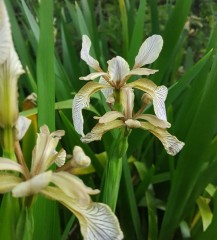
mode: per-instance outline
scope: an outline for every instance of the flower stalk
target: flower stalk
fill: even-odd
[[[120,185],[120,181],[122,173],[124,154],[125,156],[128,146],[128,136],[129,132],[127,132],[127,129],[119,129],[119,134],[113,143],[110,150],[107,163],[105,168],[104,175],[104,181],[102,193],[102,201],[110,206],[113,212],[115,212],[116,205],[118,197],[119,189]]]

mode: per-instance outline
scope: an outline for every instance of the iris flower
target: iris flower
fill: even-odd
[[[64,134],[64,131],[57,131],[50,133],[47,126],[42,126],[38,135],[36,145],[33,150],[32,157],[31,170],[28,169],[22,157],[18,163],[6,158],[0,158],[0,193],[12,192],[12,196],[18,198],[32,196],[40,194],[50,199],[58,201],[70,210],[79,219],[82,234],[84,238],[89,240],[102,239],[122,239],[123,235],[120,229],[117,218],[115,216],[107,205],[100,203],[96,203],[91,201],[90,195],[98,194],[99,190],[87,187],[79,178],[66,171],[61,171],[61,166],[64,167],[66,153],[63,149],[58,152],[55,150],[59,141]],[[80,148],[76,148],[73,155],[73,161],[76,162],[80,165],[89,162],[88,157],[84,154]],[[50,166],[54,164],[55,162],[60,168],[55,171],[50,170]]]
[[[143,114],[139,112],[133,115],[134,101],[134,97],[133,88],[125,87],[121,89],[121,94],[123,106],[123,112],[114,111],[110,111],[106,113],[101,117],[94,117],[99,120],[99,121],[90,132],[81,138],[82,141],[88,143],[92,141],[100,140],[103,134],[108,131],[117,128],[126,128],[131,129],[136,128],[140,128],[144,130],[147,130],[157,137],[162,143],[167,153],[173,156],[177,154],[181,150],[184,145],[184,143],[180,141],[174,136],[169,133],[166,129],[172,126],[167,121],[159,119],[155,115],[147,114]]]
[[[113,96],[114,90],[120,91],[120,89],[124,87],[137,88],[149,94],[153,101],[154,110],[157,117],[162,120],[166,120],[166,111],[164,102],[166,98],[168,90],[165,86],[159,86],[147,79],[140,79],[127,84],[127,81],[131,75],[146,75],[154,74],[157,70],[142,67],[145,65],[153,63],[158,57],[163,45],[163,38],[159,35],[154,35],[146,39],[141,46],[135,60],[134,68],[131,71],[127,62],[120,56],[115,57],[108,61],[108,69],[106,72],[101,69],[99,62],[90,55],[91,42],[87,35],[83,35],[83,39],[81,53],[81,57],[90,67],[96,71],[84,77],[79,78],[82,80],[93,80],[100,77],[99,82],[95,82],[91,81],[84,85],[76,95],[73,101],[73,120],[75,129],[80,135],[84,136],[83,129],[83,122],[82,109],[89,106],[90,96],[100,90],[101,90],[109,103],[114,102],[114,94]]]

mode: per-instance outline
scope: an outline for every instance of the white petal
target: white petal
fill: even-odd
[[[0,3],[0,40],[0,66],[6,60],[9,54],[10,49],[12,45],[11,31],[10,26],[9,20],[6,8],[3,0],[1,0]]]
[[[159,119],[154,115],[148,114],[141,114],[137,116],[136,119],[140,119],[145,120],[149,122],[153,125],[157,127],[164,128],[170,128],[171,126],[171,124],[169,122]]]
[[[164,129],[156,127],[151,124],[147,122],[140,122],[141,124],[141,128],[148,130],[158,138],[162,143],[164,147],[168,154],[172,155],[173,156],[175,155],[183,148],[184,144],[183,142],[179,141],[176,137],[172,135],[167,131]]]
[[[83,122],[84,122],[82,113],[82,109],[89,106],[90,96],[96,92],[104,88],[111,87],[106,85],[105,85],[94,82],[87,82],[89,83],[85,84],[75,96],[73,100],[72,111],[72,116],[75,130],[80,134],[83,136],[84,136],[83,129]]]
[[[91,73],[88,75],[84,77],[81,77],[78,79],[83,80],[94,80],[95,78],[99,78],[98,77],[107,75],[108,77],[108,74],[104,72],[94,72],[96,73]]]
[[[155,113],[159,119],[165,120],[166,121],[167,119],[165,105],[165,101],[168,93],[168,89],[164,86],[160,86],[155,89],[153,97],[153,104]]]
[[[124,80],[125,77],[130,71],[128,63],[122,58],[123,57],[118,56],[114,58],[113,58],[107,62],[108,64],[108,70],[110,77],[110,81],[112,81],[116,83]]]
[[[138,68],[131,70],[128,75],[143,75],[147,76],[155,73],[159,71],[157,70],[156,70],[145,68]]]
[[[95,59],[89,54],[91,45],[91,42],[88,36],[87,35],[83,35],[82,38],[82,47],[80,55],[81,53],[81,59],[82,59],[91,67],[97,71],[101,71],[101,69],[99,65],[99,62]]]
[[[19,117],[16,124],[17,134],[16,138],[20,141],[26,133],[31,123],[31,120],[23,116],[19,116]]]
[[[138,54],[135,59],[135,63],[134,68],[137,68],[143,66],[147,64],[153,63],[158,57],[161,51],[163,44],[163,40],[161,36],[159,35],[152,35],[152,36],[146,39],[141,46],[139,50]]]
[[[109,207],[107,205],[100,203],[93,203],[91,207],[86,209],[81,209],[80,214],[83,216],[79,218],[80,222],[82,235],[84,236],[84,239],[89,240],[119,240],[123,239],[123,234],[120,228],[118,221],[116,217]]]
[[[32,178],[28,180],[17,185],[12,191],[12,195],[15,197],[24,197],[33,195],[38,193],[49,184],[51,179],[52,173],[52,171],[48,171],[35,176]]]
[[[114,121],[106,123],[107,124],[101,124],[99,123],[95,125],[93,129],[92,129],[90,133],[86,134],[85,136],[81,138],[81,141],[87,143],[94,141],[101,140],[103,134],[110,130],[117,128],[120,128],[125,126],[125,124],[120,120],[114,120]]]

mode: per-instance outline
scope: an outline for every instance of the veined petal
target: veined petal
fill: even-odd
[[[142,114],[138,115],[135,119],[140,119],[148,121],[150,123],[156,127],[165,128],[163,129],[167,128],[170,128],[171,126],[171,124],[169,122],[162,120],[158,118],[154,115],[150,114]]]
[[[164,102],[167,96],[168,91],[166,87],[164,86],[158,86],[153,82],[150,80],[143,78],[127,84],[124,86],[129,87],[129,86],[131,87],[139,89],[147,93],[151,96],[153,100],[154,110],[157,117],[162,120],[167,120],[166,113],[165,104]]]
[[[1,0],[0,3],[0,37],[1,35],[0,42],[0,66],[6,60],[9,54],[10,49],[12,45],[11,30],[8,16],[6,8],[3,0]]]
[[[33,151],[32,163],[31,168],[31,175],[35,175],[48,169],[50,166],[55,160],[55,150],[59,141],[64,134],[64,131],[61,130],[55,131],[51,133],[46,125],[44,125],[40,128],[40,132],[38,135],[36,145]]]
[[[99,119],[99,123],[107,123],[122,117],[123,119],[124,115],[120,112],[116,111],[110,111],[106,113],[103,115],[104,116],[98,118],[97,116],[97,119]]]
[[[97,71],[101,71],[101,69],[99,65],[99,62],[95,59],[89,54],[91,45],[91,42],[88,36],[87,35],[83,35],[82,38],[82,47],[80,55],[81,55],[81,59],[82,59],[91,67]]]
[[[138,68],[131,70],[128,75],[145,75],[147,76],[155,73],[159,71],[157,70],[155,70],[147,68]]]
[[[9,192],[18,184],[23,181],[22,180],[22,179],[11,174],[0,174],[0,193],[4,193]]]
[[[183,148],[184,144],[183,142],[179,141],[176,137],[172,135],[164,129],[155,127],[151,124],[146,122],[140,122],[141,124],[141,128],[142,128],[149,131],[157,137],[162,143],[164,147],[168,154],[172,155],[173,156],[175,155]]]
[[[84,77],[81,77],[78,79],[83,80],[93,80],[99,77],[107,75],[108,77],[108,74],[104,72],[94,72],[96,73],[91,73],[88,75]]]
[[[92,194],[98,194],[99,192],[99,190],[97,189],[93,190],[92,188],[88,187],[84,184],[82,180],[75,176],[67,172],[56,172],[58,173],[53,173],[52,176],[51,182],[53,183],[60,189],[69,197],[70,197],[73,202],[78,204],[81,206],[85,206],[90,204],[91,200],[89,195]]]
[[[126,125],[120,120],[114,120],[114,121],[103,124],[99,123],[95,125],[91,132],[82,137],[81,136],[81,141],[87,143],[94,141],[101,140],[103,134],[110,130],[117,128],[123,127]]]
[[[116,57],[111,59],[112,60],[107,61],[108,65],[108,70],[110,78],[110,81],[112,81],[116,83],[121,81],[128,75],[130,71],[128,63],[121,57],[119,56]]]
[[[13,171],[15,171],[20,173],[24,175],[25,175],[24,172],[24,171],[23,167],[19,164],[9,159],[0,157],[0,170]]]
[[[82,114],[82,109],[89,106],[90,96],[96,92],[102,89],[106,88],[110,88],[112,86],[106,86],[108,85],[101,84],[94,82],[87,82],[89,83],[85,84],[75,96],[73,100],[72,112],[72,116],[75,130],[80,134],[83,136],[84,136],[83,129],[83,122],[84,122]]]
[[[63,149],[62,149],[58,152],[55,151],[55,156],[56,154],[55,160],[55,164],[59,167],[63,166],[65,164],[66,156],[66,151]]]
[[[19,116],[16,124],[17,136],[16,136],[19,141],[21,140],[27,131],[31,123],[31,120],[23,116]]]
[[[92,203],[91,201],[89,205],[81,206],[73,201],[59,189],[52,187],[48,187],[41,192],[46,196],[52,199],[59,201],[71,211],[73,212],[78,219],[80,224],[81,230],[84,240],[119,240],[123,239],[123,234],[120,228],[118,221],[116,217],[109,207],[104,204],[100,203]]]
[[[28,180],[17,185],[12,191],[12,195],[15,197],[24,197],[33,195],[39,193],[43,188],[47,187],[50,182],[52,174],[52,171],[49,171],[45,172],[35,176]]]
[[[113,93],[113,89],[111,88],[105,88],[107,89],[102,89],[101,91],[106,99],[106,102],[110,103],[114,103],[114,100],[115,102],[113,95],[112,97]],[[100,84],[104,84],[108,86],[110,86],[108,82],[102,77],[100,77],[99,82]]]
[[[147,64],[153,63],[158,57],[161,51],[163,44],[163,40],[161,36],[159,35],[152,35],[152,36],[146,39],[141,46],[137,55],[135,59],[135,63],[134,68],[137,68],[143,66]]]

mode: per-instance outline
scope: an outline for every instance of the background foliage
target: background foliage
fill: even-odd
[[[217,108],[216,104],[217,88],[217,63],[216,46],[217,42],[216,1],[209,0],[109,0],[47,1],[52,3],[40,7],[38,1],[23,0],[15,1],[6,1],[10,17],[15,46],[26,72],[19,81],[19,96],[21,113],[32,118],[34,123],[37,114],[39,125],[46,123],[52,128],[66,129],[66,135],[62,141],[62,145],[70,155],[74,145],[81,145],[92,160],[92,166],[85,172],[79,172],[87,185],[102,189],[102,175],[107,153],[114,134],[108,133],[103,137],[103,141],[85,145],[80,142],[78,134],[74,131],[71,116],[71,102],[74,95],[84,83],[78,80],[80,76],[85,76],[90,70],[80,58],[81,40],[82,34],[88,34],[93,44],[92,53],[106,70],[106,61],[117,55],[123,56],[132,66],[139,47],[145,38],[153,34],[162,34],[164,41],[164,46],[159,58],[151,67],[160,71],[150,79],[169,88],[169,94],[166,102],[168,118],[172,125],[171,132],[186,144],[183,150],[175,157],[168,156],[159,141],[144,131],[136,130],[130,135],[128,152],[127,153],[128,163],[124,165],[117,210],[117,214],[126,239],[199,239],[216,239],[217,197],[216,191],[217,177],[217,140],[216,136],[217,122]],[[37,201],[34,215],[36,219],[34,239],[80,239],[77,222],[69,212],[61,207],[42,201]],[[105,111],[105,100],[97,93],[92,99],[90,109],[84,111],[86,133],[95,123],[93,116],[97,114],[102,115]],[[30,159],[37,129],[36,123],[29,131],[22,143],[26,159]],[[27,109],[24,98],[35,91],[38,96],[38,108]],[[136,97],[139,102],[141,94],[138,90]]]

